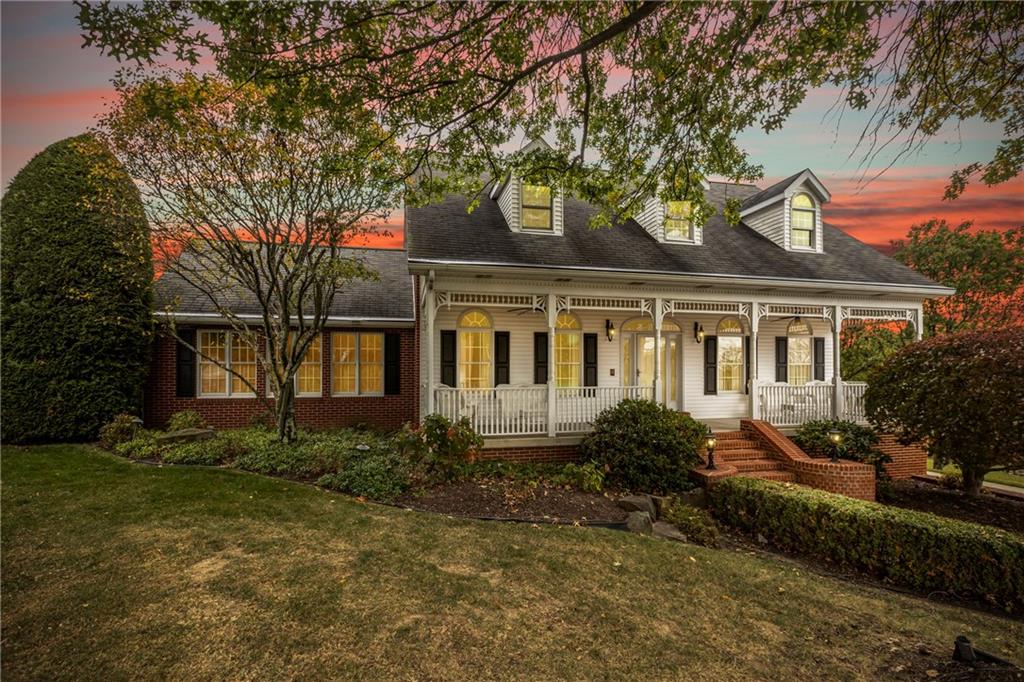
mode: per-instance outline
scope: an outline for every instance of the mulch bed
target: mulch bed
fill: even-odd
[[[977,497],[971,497],[961,491],[948,489],[929,483],[911,480],[905,480],[895,483],[895,498],[884,503],[899,507],[928,512],[955,519],[994,526],[1005,530],[1024,535],[1024,502],[984,493]]]
[[[591,524],[624,523],[627,515],[611,497],[543,484],[529,485],[509,480],[495,479],[491,480],[469,480],[442,485],[424,490],[407,493],[397,500],[397,504],[420,510],[459,516],[514,519],[518,520]]]

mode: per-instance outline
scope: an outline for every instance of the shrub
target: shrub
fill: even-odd
[[[584,458],[591,460],[606,471],[606,481],[610,484],[628,489],[650,491],[671,491],[689,488],[689,471],[700,462],[698,451],[706,430],[703,425],[689,417],[652,401],[640,400],[626,400],[600,414],[595,422],[594,430],[583,439],[580,450]]]
[[[590,461],[580,465],[569,463],[563,467],[562,473],[572,486],[584,492],[599,493],[603,491],[605,472],[597,463]]]
[[[897,434],[903,442],[925,442],[938,467],[951,462],[958,466],[963,475],[965,489],[974,495],[979,492],[985,474],[992,469],[1024,468],[1024,389],[1024,327],[1004,330],[949,334],[911,345],[888,359],[871,376],[865,396],[865,406],[869,418],[879,429]]]
[[[117,445],[128,441],[134,438],[139,430],[139,426],[136,422],[136,417],[129,414],[118,414],[108,423],[102,426],[99,433],[100,441],[100,445],[105,448],[110,449]]]
[[[378,453],[389,450],[388,442],[375,434],[363,431],[348,430],[312,433],[301,431],[296,442],[289,444],[281,443],[273,432],[263,429],[250,429],[233,432],[241,435],[241,451],[235,462],[235,467],[259,473],[289,476],[312,480],[327,474],[337,472],[350,460],[364,453]]]
[[[734,476],[716,483],[709,492],[713,514],[721,521],[746,532],[760,534],[782,549],[808,554],[844,567],[867,571],[886,580],[924,592],[942,592],[981,599],[1010,611],[1024,610],[1024,538],[996,528],[939,517],[932,514],[886,506],[799,486]]]
[[[410,484],[410,474],[407,462],[393,453],[376,452],[351,459],[338,473],[324,475],[316,482],[319,485],[357,496],[385,502],[392,501],[408,489]]]
[[[221,437],[216,437],[211,439],[171,444],[163,449],[161,455],[162,461],[172,464],[217,466],[224,463],[230,459],[229,441]]]
[[[423,428],[423,437],[426,448],[425,460],[429,469],[442,475],[448,481],[456,475],[457,468],[460,464],[473,459],[476,451],[483,446],[483,440],[474,430],[469,419],[465,416],[454,423],[439,414],[425,416]]]
[[[828,432],[834,429],[842,433],[842,446],[839,454],[842,458],[870,464],[875,468],[876,480],[885,480],[889,478],[884,465],[892,461],[891,457],[876,449],[878,436],[873,429],[850,421],[833,419],[807,421],[799,428],[793,438],[794,442],[812,457],[830,457],[832,453],[832,444]]]
[[[687,536],[688,541],[700,545],[710,547],[717,547],[719,540],[719,532],[716,524],[707,510],[698,508],[675,499],[661,513],[662,518],[675,526]]]
[[[119,443],[113,447],[113,451],[120,456],[132,459],[155,459],[160,456],[161,450],[152,434],[144,433],[127,441]]]
[[[168,420],[167,427],[167,431],[175,431],[194,428],[205,428],[206,424],[205,420],[199,413],[194,410],[182,410],[172,414]]]
[[[153,271],[148,227],[137,187],[107,147],[90,134],[54,142],[34,158],[15,176],[0,204],[0,276],[3,282],[3,304],[0,315],[3,334],[0,366],[3,400],[0,406],[3,441],[91,440],[114,415],[139,410],[152,337],[152,293]]]

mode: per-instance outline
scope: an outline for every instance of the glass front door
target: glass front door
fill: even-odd
[[[626,385],[639,386],[653,386],[655,376],[655,337],[653,333],[632,333],[624,335],[623,344],[623,379]],[[665,380],[662,384],[659,399],[672,409],[680,409],[680,374],[682,365],[681,358],[681,335],[677,333],[663,334],[661,340],[661,361]]]

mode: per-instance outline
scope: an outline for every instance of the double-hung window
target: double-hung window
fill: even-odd
[[[521,201],[522,225],[524,229],[548,231],[553,230],[553,220],[552,189],[548,186],[527,184],[523,182],[521,190]]]
[[[813,368],[813,356],[811,330],[809,325],[799,318],[790,323],[787,329],[787,382],[792,385],[802,385],[811,381]]]
[[[672,241],[688,241],[693,239],[691,220],[691,203],[687,201],[668,201],[665,222],[665,239]]]
[[[816,223],[816,213],[815,206],[811,198],[807,194],[801,193],[794,196],[791,201],[791,215],[790,219],[791,237],[791,246],[795,248],[815,249],[814,238]]]
[[[557,316],[554,339],[555,371],[556,387],[563,388],[577,387],[581,385],[582,345],[581,324],[579,318],[570,313],[561,313]]]
[[[256,348],[241,335],[234,332],[200,330],[197,336],[199,355],[199,395],[206,397],[253,397],[255,393],[251,387],[256,385]]]
[[[382,395],[384,391],[383,381],[384,373],[384,334],[377,332],[334,332],[331,337],[332,369],[332,395]]]
[[[491,388],[493,375],[493,325],[489,316],[481,310],[469,310],[460,316],[458,324],[459,329],[458,346],[459,365],[458,382],[460,388]]]
[[[734,318],[724,318],[719,323],[717,329],[717,389],[719,393],[734,393],[743,391],[744,369],[743,329],[739,321]]]
[[[317,335],[310,343],[302,360],[294,375],[296,397],[320,397],[322,393],[322,335]],[[273,388],[268,380],[267,385],[267,395],[273,398]],[[289,334],[288,339],[289,349],[293,341],[293,335]]]

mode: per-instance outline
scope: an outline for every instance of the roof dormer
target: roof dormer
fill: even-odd
[[[800,252],[824,252],[821,205],[830,201],[831,195],[809,168],[805,170],[747,198],[741,205],[740,216],[745,224],[786,250]]]
[[[559,235],[563,234],[563,195],[558,189],[549,185],[530,183],[514,177],[509,177],[500,185],[492,195],[495,199],[510,229],[515,232]]]
[[[648,198],[643,210],[633,218],[659,242],[702,245],[703,229],[694,218],[694,206],[691,201],[680,198],[666,201],[658,196]],[[707,190],[709,185],[702,180],[702,189]]]

